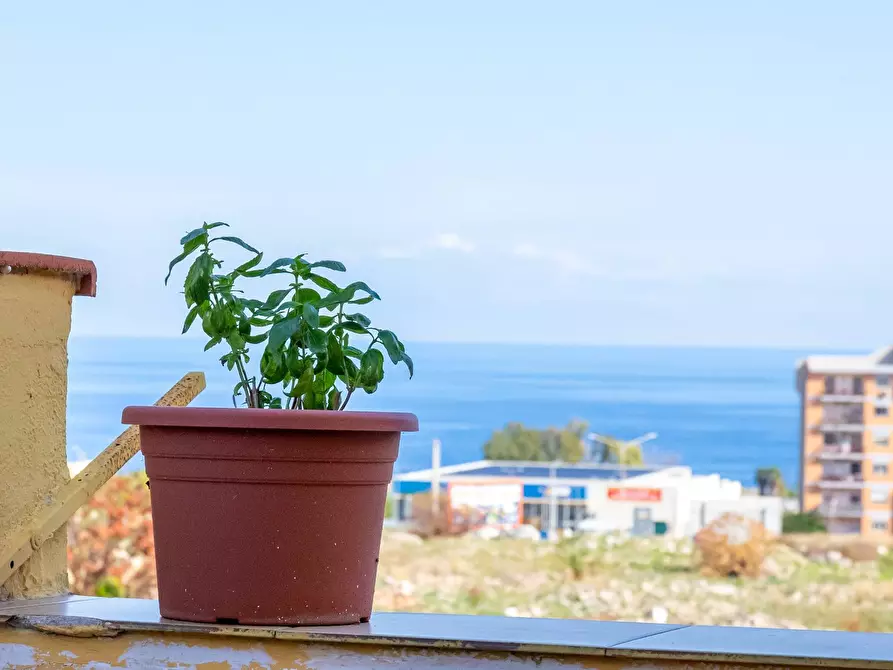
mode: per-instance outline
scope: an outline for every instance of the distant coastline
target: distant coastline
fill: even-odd
[[[416,376],[411,382],[397,370],[389,371],[388,382],[376,396],[357,396],[357,409],[414,411],[420,418],[421,432],[404,436],[396,472],[428,468],[432,439],[442,440],[444,465],[477,460],[490,434],[513,420],[535,427],[562,426],[575,417],[588,421],[594,431],[629,439],[653,430],[660,436],[645,450],[646,456],[660,460],[668,454],[702,474],[714,473],[752,485],[756,467],[778,466],[792,486],[797,482],[799,418],[793,371],[797,360],[813,350],[755,348],[460,344],[411,343],[407,346],[416,361]],[[187,370],[203,370],[209,386],[195,403],[204,406],[230,406],[233,381],[212,354],[196,349],[194,341],[182,338],[81,337],[72,338],[69,349],[68,447],[71,462],[92,458],[121,432],[120,414],[125,405],[151,403]],[[128,463],[128,471],[144,467],[141,456]]]

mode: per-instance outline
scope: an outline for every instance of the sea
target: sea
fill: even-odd
[[[420,432],[404,435],[395,471],[403,472],[430,467],[432,440],[441,440],[444,466],[480,459],[488,437],[509,422],[520,422],[532,427],[562,426],[574,418],[589,422],[591,431],[628,440],[653,431],[658,436],[645,444],[645,458],[657,464],[686,464],[699,474],[717,473],[752,486],[757,467],[779,466],[789,487],[798,482],[799,409],[795,381],[795,364],[808,353],[791,349],[740,348],[576,346],[497,344],[410,343],[406,345],[415,362],[415,377],[410,381],[405,368],[389,367],[379,391],[370,397],[359,392],[351,401],[351,409],[409,411],[419,416]],[[152,403],[188,371],[205,371],[208,387],[193,404],[201,406],[232,406],[231,391],[236,379],[218,363],[216,355],[203,352],[201,340],[157,338],[72,337],[69,348],[68,457],[72,462],[94,457],[122,431],[121,412],[126,405]],[[144,467],[139,455],[126,466],[131,470]]]

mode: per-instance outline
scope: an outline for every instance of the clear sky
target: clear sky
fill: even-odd
[[[893,39],[893,3],[864,1],[632,2],[167,2],[9,2],[0,11],[0,247],[90,257],[99,267],[99,296],[76,302],[75,333],[177,335],[183,311],[180,296],[161,282],[180,235],[203,220],[224,220],[272,258],[302,252],[345,261],[352,277],[364,279],[384,295],[377,315],[407,340],[575,342],[582,343],[798,345],[873,348],[893,341]]]

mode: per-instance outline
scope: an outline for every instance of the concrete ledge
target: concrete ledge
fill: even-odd
[[[397,613],[377,613],[368,624],[306,628],[196,624],[161,619],[156,601],[69,596],[25,601],[0,602],[0,662],[4,653],[33,657],[45,668],[57,653],[76,669],[81,654],[96,654],[104,648],[115,658],[135,661],[114,667],[142,667],[139,663],[158,662],[157,654],[165,652],[164,663],[190,663],[189,659],[206,658],[213,663],[214,654],[227,649],[253,667],[357,668],[362,667],[516,667],[608,668],[623,667],[692,667],[692,662],[721,667],[744,664],[777,667],[804,666],[893,669],[893,635],[880,634],[644,624],[634,623]],[[266,665],[256,659],[271,658]]]

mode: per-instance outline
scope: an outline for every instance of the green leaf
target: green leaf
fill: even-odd
[[[328,401],[327,405],[329,410],[339,410],[341,403],[341,393],[336,388],[332,388],[328,395]]]
[[[209,298],[211,277],[213,270],[213,258],[207,253],[202,253],[195,260],[189,270],[184,285],[184,290],[188,304],[202,304]]]
[[[308,361],[302,357],[299,347],[294,342],[286,349],[286,364],[291,375],[296,378],[299,378],[304,372],[309,365]]]
[[[237,267],[233,272],[233,274],[241,274],[246,272],[260,263],[263,257],[263,253],[261,251],[258,255],[253,258],[245,263]]]
[[[313,289],[309,288],[300,288],[296,294],[297,301],[301,303],[310,302],[315,303],[322,299],[319,293]]]
[[[273,323],[272,320],[259,317],[252,317],[249,321],[250,324],[254,326],[263,327],[269,326]]]
[[[252,344],[259,344],[263,342],[267,339],[269,334],[268,332],[264,332],[257,335],[245,335],[244,338],[247,343]]]
[[[346,268],[341,262],[330,260],[325,260],[321,261],[315,262],[309,265],[310,268],[314,268],[321,267],[334,271],[341,272],[345,272]]]
[[[313,390],[315,394],[323,395],[334,385],[337,378],[334,374],[328,371],[324,371],[315,376],[313,382]]]
[[[371,320],[363,314],[357,313],[351,314],[344,314],[345,318],[355,322],[366,328],[371,327]]]
[[[309,391],[303,396],[302,401],[304,409],[324,409],[325,396],[317,396],[313,391]]]
[[[276,384],[282,381],[288,372],[283,353],[279,350],[272,350],[268,348],[261,357],[260,370],[264,381],[270,384]]]
[[[257,276],[264,277],[262,276],[267,276],[284,267],[290,267],[294,260],[293,258],[279,258],[260,272]]]
[[[303,308],[303,317],[305,321],[311,329],[317,329],[319,326],[319,314],[317,308],[310,303],[304,303]]]
[[[364,353],[359,349],[352,346],[347,346],[343,348],[344,354],[349,357],[360,359]]]
[[[371,296],[367,296],[361,299],[353,300],[349,301],[349,304],[360,305],[364,305],[372,302],[375,298]]]
[[[209,224],[205,223],[203,227],[207,230],[211,230],[221,226],[225,227],[229,227],[229,224],[228,224],[224,222],[216,222]]]
[[[317,304],[318,309],[330,309],[342,304],[346,303],[349,298],[342,292],[333,292],[320,300]]]
[[[328,357],[327,352],[322,352],[317,354],[314,360],[313,370],[315,374],[319,374],[325,371],[327,367],[328,363]]]
[[[406,354],[402,352],[402,360],[406,366],[409,372],[410,379],[412,379],[414,372],[414,365],[412,359]]]
[[[207,310],[202,316],[202,328],[205,334],[212,338],[217,336],[217,332],[214,325],[213,318],[213,310]]]
[[[378,383],[383,379],[384,373],[383,369],[384,359],[384,355],[377,349],[371,348],[364,353],[361,361],[359,375],[359,385],[368,393],[373,393],[377,388]]]
[[[169,265],[169,271],[166,276],[164,280],[164,284],[167,285],[173,269],[176,265],[190,255],[194,249],[192,250],[185,250],[171,261]]]
[[[184,324],[182,332],[184,335],[191,327],[196,317],[198,316],[199,312],[200,305],[194,305],[190,310],[187,315]]]
[[[378,333],[378,337],[384,346],[392,363],[396,364],[402,361],[402,357],[403,353],[400,348],[399,341],[394,333],[388,330],[383,330]]]
[[[207,235],[201,236],[201,235],[185,243],[183,251],[189,253],[190,253],[202,246],[207,240]]]
[[[268,332],[269,338],[267,346],[267,350],[277,350],[281,348],[289,338],[297,332],[301,324],[300,316],[282,320],[274,324]]]
[[[221,240],[230,242],[256,254],[260,254],[261,252],[252,246],[246,243],[238,237],[230,236],[220,236],[222,237],[213,238],[211,241]]]
[[[363,291],[376,300],[380,300],[380,296],[374,291],[364,282],[354,282],[343,289],[343,293],[350,293],[351,297],[355,294],[356,291]]]
[[[266,310],[271,310],[276,308],[290,293],[293,289],[290,288],[286,289],[281,289],[271,292],[267,299],[259,309]]]
[[[329,327],[335,321],[335,317],[331,315],[321,315],[319,325],[324,328]]]
[[[282,399],[278,397],[274,397],[269,403],[268,408],[271,409],[282,409]]]
[[[344,377],[345,384],[350,385],[356,384],[359,377],[359,368],[355,362],[349,358],[344,358],[345,370],[345,379]]]
[[[339,287],[329,279],[316,274],[310,274],[308,278],[311,281],[321,288],[331,292],[336,293],[340,291]]]
[[[360,334],[368,334],[368,330],[360,325],[351,321],[346,321],[339,324],[334,325],[332,330],[346,330],[353,333]]]
[[[180,244],[185,247],[192,241],[203,236],[207,236],[207,229],[203,227],[202,228],[198,228],[191,231],[185,235],[180,239]]]
[[[240,350],[245,346],[245,341],[241,334],[235,331],[226,336],[227,343],[235,350]]]
[[[314,329],[308,332],[305,341],[307,348],[312,352],[317,354],[322,353],[327,351],[327,339],[325,331]]]
[[[220,343],[222,339],[218,337],[214,337],[205,345],[204,350],[204,351],[208,351],[209,350]]]
[[[345,359],[341,344],[334,333],[328,333],[327,350],[328,358],[327,369],[336,375],[345,374]]]
[[[299,397],[311,390],[313,384],[314,376],[312,366],[307,365],[294,385],[288,393],[289,397]]]

